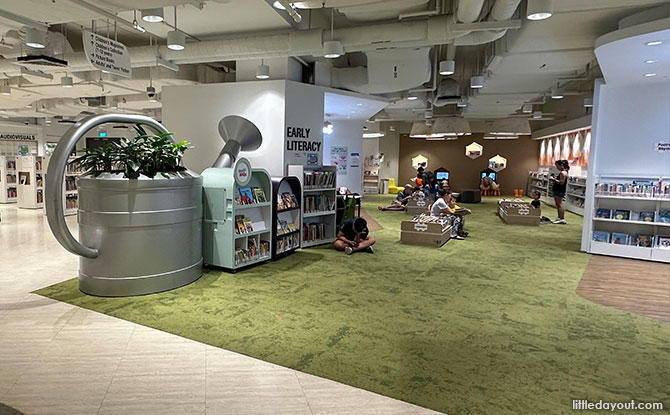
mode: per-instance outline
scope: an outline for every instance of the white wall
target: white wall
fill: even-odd
[[[236,82],[256,81],[256,71],[258,64],[259,66],[262,60],[264,64],[269,66],[270,72],[270,80],[290,80],[300,82],[302,81],[302,73],[303,69],[302,64],[290,57],[288,58],[252,59],[246,60],[238,60],[236,63],[236,70],[235,75]]]
[[[347,187],[351,192],[362,194],[362,173],[364,160],[363,149],[363,120],[332,120],[334,130],[331,135],[325,135],[324,140],[324,165],[331,165],[331,147],[336,146],[347,146],[347,174],[338,174],[337,179],[337,187]],[[359,153],[360,157],[359,167],[351,168],[351,153]]]
[[[324,156],[328,154],[324,148],[323,128],[324,118],[324,93],[322,88],[311,85],[286,81],[285,98],[286,106],[285,110],[284,137],[284,160],[287,165],[294,164],[308,166],[307,154],[318,154],[318,165],[324,165]],[[309,128],[309,138],[303,138],[289,137],[288,128],[301,128],[304,133]],[[290,141],[304,142],[312,145],[312,150],[301,151],[294,148],[289,150]],[[313,150],[318,147],[318,151]]]
[[[595,175],[631,175],[656,177],[660,175],[670,176],[670,154],[654,152],[653,143],[660,141],[670,141],[670,83],[645,86],[635,86],[613,87],[603,84],[599,89],[598,105],[594,110],[598,112],[594,118],[594,136],[592,140],[593,165]]]
[[[257,151],[250,153],[240,152],[240,157],[247,157],[255,168],[265,168],[272,175],[284,175],[283,147],[284,143],[284,120],[285,110],[284,103],[285,81],[256,81],[247,82],[212,84],[189,86],[174,86],[164,87],[162,92],[163,108],[163,122],[167,129],[174,133],[175,140],[188,140],[196,147],[186,152],[184,162],[186,167],[199,173],[213,164],[224,144],[218,132],[218,121],[228,115],[237,115],[247,118],[259,128],[263,137],[263,143]]]

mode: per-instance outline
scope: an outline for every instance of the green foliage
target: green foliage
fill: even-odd
[[[139,135],[132,140],[124,139],[120,142],[109,142],[97,148],[82,150],[83,154],[70,163],[80,169],[98,175],[103,172],[122,172],[125,178],[135,179],[142,175],[153,178],[157,173],[167,177],[167,173],[183,171],[186,169],[180,164],[184,153],[189,147],[190,142],[184,141],[173,143],[170,138],[171,132],[158,135],[148,135],[142,128],[136,128]]]

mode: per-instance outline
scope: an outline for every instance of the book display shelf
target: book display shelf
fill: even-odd
[[[78,211],[78,187],[77,178],[84,173],[69,163],[76,158],[74,156],[69,159],[67,164],[63,182],[63,212],[64,216],[76,215]],[[43,157],[43,171],[47,173],[50,157]],[[46,208],[47,202],[45,199],[44,208],[44,213],[46,216]],[[48,181],[49,177],[45,175],[45,180]]]
[[[17,189],[17,200],[19,208],[32,209],[38,209],[43,207],[44,201],[44,179],[43,158],[38,156],[19,156],[16,161],[18,186]]]
[[[586,195],[586,177],[576,176],[569,176],[564,206],[566,210],[584,217],[584,207]],[[555,203],[553,197],[552,184],[549,171],[536,171],[529,173],[527,189],[527,195],[531,197],[534,191],[540,191],[542,202],[551,207],[555,207]]]
[[[202,174],[204,207],[203,218],[203,258],[205,263],[230,270],[235,270],[266,261],[271,258],[273,209],[272,196],[272,184],[269,174],[263,169],[251,169],[247,159],[239,159],[234,168],[208,168]]]
[[[272,258],[277,259],[292,254],[296,249],[300,248],[301,237],[300,237],[302,222],[302,193],[300,181],[297,177],[291,176],[286,177],[272,177],[273,191],[273,222],[273,232],[275,241],[272,247]]]
[[[301,244],[302,248],[330,243],[336,239],[337,228],[336,219],[336,166],[324,166],[316,168],[304,167],[300,165],[288,165],[288,174],[302,179],[303,195],[302,211]]]
[[[0,203],[17,203],[17,183],[18,183],[16,167],[16,157],[10,156],[0,156]]]
[[[641,178],[607,177],[602,176],[597,178],[594,194],[593,211],[589,212],[591,224],[591,238],[586,252],[591,253],[670,263],[670,178]]]

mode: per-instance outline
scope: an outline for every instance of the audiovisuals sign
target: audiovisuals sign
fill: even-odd
[[[92,66],[104,72],[128,78],[132,78],[132,72],[130,58],[128,51],[124,44],[86,30],[82,31],[82,39],[86,58]]]

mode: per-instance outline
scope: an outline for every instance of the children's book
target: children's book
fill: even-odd
[[[657,239],[656,247],[662,249],[670,249],[670,237],[664,236],[658,236]]]
[[[615,210],[613,214],[613,219],[620,220],[629,220],[630,218],[630,210]]]
[[[598,208],[596,211],[596,218],[602,218],[611,219],[612,211],[611,209]]]
[[[245,217],[243,220],[245,228],[246,228],[246,232],[253,232],[253,225],[250,218]]]
[[[656,219],[657,222],[666,223],[670,223],[670,210],[659,210],[658,215]]]
[[[652,247],[653,241],[653,236],[651,235],[645,235],[638,234],[635,238],[635,245],[639,247]]]
[[[246,227],[244,221],[244,217],[243,215],[239,215],[235,217],[236,223],[236,232],[239,234],[245,233],[247,232]]]
[[[649,222],[654,222],[655,216],[655,212],[640,212],[639,215],[639,219],[640,221]]]
[[[249,205],[255,203],[251,188],[245,187],[247,188],[240,188],[239,190],[243,206],[244,205]]]
[[[615,244],[624,245],[628,245],[629,234],[617,233],[612,233],[611,239],[611,243]]]
[[[262,188],[258,187],[254,187],[252,190],[253,195],[256,201],[256,203],[264,203],[267,201],[265,197],[264,191]]]
[[[593,231],[593,240],[598,242],[602,242],[609,243],[610,241],[610,236],[609,232],[597,231]]]

